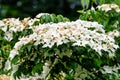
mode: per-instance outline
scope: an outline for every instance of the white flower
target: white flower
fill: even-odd
[[[5,64],[5,66],[4,70],[8,70],[11,69],[10,62],[8,59]]]
[[[0,20],[0,28],[3,26],[5,26],[4,22]]]
[[[110,7],[114,9],[119,9],[119,6],[115,4],[110,4]]]
[[[111,9],[109,4],[104,4],[102,5],[97,7],[97,8],[102,10],[106,12],[111,11],[109,10],[113,10]]]
[[[113,72],[111,67],[107,66],[102,67],[104,68],[104,71],[102,71],[103,75],[105,73],[112,73]]]
[[[42,77],[45,78],[49,72],[50,70],[49,66],[51,65],[47,63],[45,63],[44,67],[43,65]]]
[[[9,58],[12,60],[18,53],[18,51],[14,49],[10,51]]]
[[[13,23],[15,25],[20,25],[21,21],[20,23],[19,19],[11,18],[11,23]]]
[[[3,35],[6,35],[4,37],[7,41],[11,41],[13,38],[12,32],[7,32]]]
[[[115,56],[115,54],[113,53],[109,53],[109,58],[111,58]]]
[[[95,11],[95,9],[92,5],[91,10]]]
[[[103,70],[101,70],[103,74],[109,73],[113,73],[118,72],[119,68],[120,70],[120,65],[117,66],[115,65],[111,67],[109,66],[103,66]]]
[[[17,29],[15,27],[11,27],[9,30],[10,32],[14,31],[12,32],[17,32]]]
[[[18,69],[18,65],[16,65],[12,64],[12,69],[13,67],[12,72],[13,73],[15,73]]]
[[[117,12],[120,12],[120,9],[118,5],[114,4],[103,4],[103,5],[96,7],[100,10],[101,9],[102,10],[106,12],[107,12],[113,9]]]
[[[2,31],[7,32],[7,27],[5,25],[2,29]]]
[[[25,44],[21,41],[19,42],[17,42],[14,47],[16,50],[19,50],[22,46],[23,45]]]
[[[20,26],[16,26],[16,30],[19,32],[24,30],[25,28],[26,27],[22,24],[18,25]]]
[[[117,11],[119,14],[120,10],[120,9],[116,9],[116,13]]]
[[[13,48],[17,48],[18,45],[19,46],[20,45],[24,45],[30,42],[32,39],[27,37],[23,37],[19,39],[20,41],[21,42],[17,42],[15,46],[16,46],[17,47],[15,47]],[[19,49],[20,48],[18,48],[18,49]]]
[[[114,38],[115,37],[119,37],[120,36],[120,32],[116,30],[114,30],[109,32],[106,34]]]

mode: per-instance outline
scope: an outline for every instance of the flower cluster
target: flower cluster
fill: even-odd
[[[24,30],[26,26],[24,24],[25,19],[24,21],[23,19],[23,22],[18,19],[12,18],[7,18],[9,19],[4,19],[0,21],[0,29],[5,32],[4,36],[6,40],[11,41],[13,38],[13,32],[19,32]]]
[[[101,70],[103,74],[110,73],[118,72],[120,69],[120,65],[116,66],[111,66],[113,67],[107,66],[103,66],[103,70]]]
[[[114,30],[109,32],[106,34],[114,38],[115,37],[119,37],[120,36],[120,32],[116,30]]]
[[[5,32],[4,36],[7,41],[11,41],[13,38],[13,32],[16,32],[14,33],[19,32],[20,32],[24,30],[25,29],[31,29],[33,25],[35,22],[39,22],[41,20],[39,18],[44,15],[51,15],[47,13],[41,13],[37,15],[36,18],[33,19],[29,17],[27,18],[22,19],[24,20],[19,20],[19,17],[18,19],[14,18],[8,18],[1,20],[0,21],[0,29],[4,32]]]
[[[33,32],[33,34],[23,37],[18,40],[20,41],[16,43],[13,50],[11,51],[10,56],[11,59],[14,58],[15,55],[19,54],[18,51],[22,46],[28,44],[28,43],[32,43],[33,45],[37,45],[42,44],[43,46],[41,47],[45,48],[47,47],[51,48],[56,44],[58,46],[64,44],[62,43],[67,43],[72,42],[72,46],[84,46],[88,45],[97,52],[100,54],[98,55],[102,55],[101,49],[107,52],[108,52],[114,56],[115,49],[119,48],[118,47],[118,45],[116,45],[113,37],[107,35],[103,29],[102,30],[102,25],[101,25],[96,22],[91,22],[79,20],[72,22],[64,22],[66,23],[61,22],[56,24],[57,23],[50,23],[44,24],[37,26],[32,26]]]
[[[102,5],[97,7],[97,8],[102,10],[106,12],[107,12],[113,9],[117,12],[120,12],[120,9],[118,5],[114,4],[104,4]]]

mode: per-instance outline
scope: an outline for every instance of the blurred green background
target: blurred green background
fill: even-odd
[[[77,17],[78,19],[79,13],[77,13],[77,9],[78,10],[82,9],[81,2],[81,0],[0,0],[0,19],[7,18],[11,18],[11,17],[23,19],[25,17],[32,17],[32,18],[39,13],[49,13],[62,14],[62,15],[67,17],[73,20],[75,20]]]
[[[50,13],[61,14],[66,17],[70,18],[72,20],[76,20],[79,16],[81,14],[77,13],[77,9],[78,10],[84,9],[82,7],[88,6],[87,10],[88,9],[92,8],[91,7],[91,6],[95,7],[100,4],[107,3],[115,3],[119,5],[120,5],[120,0],[0,0],[0,19],[6,18],[10,18],[12,17],[16,18],[20,17],[18,18],[22,19],[26,17],[32,17],[32,18],[36,16],[39,13]],[[84,2],[84,4],[82,3],[81,5],[81,2]]]

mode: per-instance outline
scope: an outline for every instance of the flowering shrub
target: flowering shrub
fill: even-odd
[[[98,12],[96,11],[87,11],[80,16],[80,20],[72,21],[70,22],[68,18],[66,18],[61,15],[48,14],[44,13],[37,15],[35,19],[27,18],[23,19],[25,20],[21,20],[13,18],[5,19],[0,21],[0,44],[1,42],[0,49],[0,56],[1,61],[0,68],[1,69],[0,74],[6,74],[11,76],[18,80],[36,80],[40,79],[47,80],[97,80],[105,80],[107,79],[112,80],[116,80],[120,78],[119,70],[120,68],[119,62],[120,42],[119,22],[118,19],[120,18],[115,18],[114,21],[117,22],[116,25],[112,25],[115,23],[108,23],[108,22],[104,24],[102,22],[103,18],[100,18],[103,13],[107,14],[106,19],[109,19],[108,15],[112,15],[112,12],[108,13],[104,11],[98,10]],[[115,16],[119,16],[118,12],[116,12]],[[109,24],[110,28],[106,28]],[[95,16],[98,16],[98,21]],[[88,21],[83,21],[85,20],[90,20]],[[99,22],[100,24],[97,23]]]

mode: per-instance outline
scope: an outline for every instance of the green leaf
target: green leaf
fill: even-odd
[[[40,17],[40,22],[41,24],[45,23],[45,16],[44,15]]]
[[[84,13],[84,11],[82,10],[77,10],[78,13]]]
[[[84,9],[88,9],[88,8],[90,4],[90,0],[81,0],[81,4]]]
[[[19,58],[20,57],[16,56],[12,59],[11,63],[13,64],[17,64],[18,60],[19,62]]]
[[[51,22],[51,17],[49,15],[45,15],[45,19],[46,23]]]
[[[28,52],[30,52],[32,48],[32,45],[29,44],[27,45],[26,46],[28,50]]]
[[[95,63],[96,66],[100,67],[102,63],[103,62],[99,59],[94,59]]]
[[[63,22],[69,21],[67,22],[71,21],[67,18],[63,18]]]
[[[95,3],[98,1],[96,0],[91,0]]]
[[[53,19],[57,16],[55,14],[51,14],[50,17],[51,17],[51,21],[54,22],[55,20]]]
[[[39,73],[40,74],[42,70],[43,66],[44,65],[40,63],[38,64],[37,65],[33,67],[32,72],[35,73]]]
[[[63,20],[63,16],[61,15],[59,15],[57,16],[58,22],[62,22]]]
[[[40,22],[42,25],[45,21],[41,16],[40,18]]]
[[[105,3],[105,0],[100,0],[100,5]]]
[[[33,25],[36,25],[34,26],[39,25],[39,21],[35,21]]]

